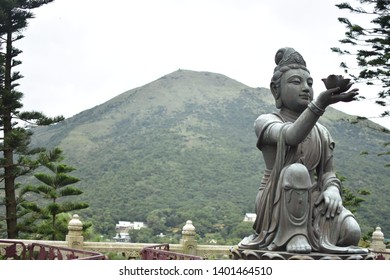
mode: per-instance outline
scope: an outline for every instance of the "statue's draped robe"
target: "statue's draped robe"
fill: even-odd
[[[286,208],[281,205],[283,192],[281,184],[281,172],[284,167],[294,163],[301,163],[307,168],[312,182],[312,186],[309,190],[309,197],[307,238],[311,246],[314,251],[333,253],[348,252],[348,247],[340,247],[336,246],[340,233],[341,226],[345,217],[352,216],[351,212],[344,208],[341,213],[337,214],[334,218],[327,218],[321,214],[323,203],[315,206],[315,203],[319,196],[328,186],[332,185],[340,188],[340,182],[336,177],[334,172],[325,172],[325,167],[332,156],[333,149],[335,144],[326,128],[319,124],[316,124],[304,141],[297,146],[290,146],[286,145],[285,136],[287,124],[279,114],[270,114],[262,115],[255,121],[255,131],[258,138],[257,146],[261,151],[263,138],[271,126],[276,123],[283,123],[277,145],[277,151],[274,165],[272,170],[265,170],[263,178],[256,201],[256,211],[257,217],[253,227],[257,233],[256,238],[243,245],[254,246],[258,249],[267,249],[273,246],[283,246],[294,233],[294,229],[283,228],[280,223],[281,219],[281,215],[288,215],[288,213],[284,213]]]

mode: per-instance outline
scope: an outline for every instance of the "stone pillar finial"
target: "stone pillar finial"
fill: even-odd
[[[372,240],[370,248],[374,251],[380,251],[378,252],[386,251],[386,246],[384,242],[384,235],[379,226],[378,226],[372,235]]]
[[[182,231],[182,235],[189,236],[195,236],[195,227],[194,227],[192,222],[191,220],[187,220],[186,224],[183,226]]]
[[[79,218],[79,215],[75,214],[74,214],[71,220],[69,221],[68,226],[68,235],[66,236],[66,240],[68,244],[68,247],[78,249],[82,249],[83,247],[83,238],[82,233],[83,229],[83,225]]]
[[[195,228],[191,220],[187,220],[186,224],[183,226],[182,231],[182,238],[180,243],[182,244],[183,248],[183,253],[187,254],[196,255],[197,249],[197,242],[195,238],[196,233]]]

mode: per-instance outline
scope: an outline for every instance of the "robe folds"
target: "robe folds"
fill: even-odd
[[[340,247],[336,245],[340,237],[340,230],[345,219],[354,216],[350,211],[343,207],[342,211],[333,218],[327,218],[322,212],[323,202],[316,206],[315,203],[322,192],[329,186],[335,186],[341,190],[341,183],[333,171],[326,171],[330,168],[325,168],[332,157],[335,144],[327,129],[318,122],[303,141],[297,146],[286,145],[286,131],[289,123],[284,120],[278,113],[260,115],[255,122],[255,131],[258,138],[257,148],[262,150],[264,138],[275,123],[283,124],[278,139],[274,164],[271,170],[265,169],[263,177],[256,200],[255,209],[257,216],[253,226],[256,233],[242,241],[239,246],[244,248],[261,249],[282,248],[295,234],[305,234],[313,251],[332,253],[346,253],[350,251],[350,247]],[[306,167],[312,185],[307,190],[307,203],[305,207],[307,223],[302,233],[302,228],[292,228],[284,222],[289,216],[288,209],[284,204],[287,196],[283,182],[284,170],[289,166],[296,163],[300,163]]]

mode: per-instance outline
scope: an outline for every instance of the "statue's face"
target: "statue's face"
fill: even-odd
[[[291,69],[286,72],[283,75],[280,82],[280,89],[279,87],[281,102],[282,100],[282,107],[292,110],[293,112],[300,113],[304,111],[313,98],[313,80],[309,73],[302,69]]]

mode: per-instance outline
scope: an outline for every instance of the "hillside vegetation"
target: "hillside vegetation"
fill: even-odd
[[[146,85],[123,93],[105,103],[80,113],[58,124],[34,130],[33,144],[38,146],[59,147],[64,150],[65,162],[77,168],[74,175],[81,179],[77,186],[85,192],[81,198],[91,206],[87,209],[80,211],[81,219],[92,221],[97,232],[113,236],[115,224],[120,220],[149,222],[157,233],[179,231],[187,220],[192,220],[199,234],[218,233],[226,236],[238,228],[246,212],[253,212],[255,198],[264,166],[260,152],[255,148],[256,138],[253,128],[254,121],[260,114],[275,111],[274,102],[268,88],[252,88],[220,74],[182,70],[178,70]],[[356,190],[362,188],[367,189],[372,193],[356,215],[364,232],[376,226],[381,226],[384,232],[390,233],[389,213],[390,173],[385,167],[385,158],[376,155],[384,149],[383,144],[388,138],[382,127],[368,121],[351,124],[354,117],[329,108],[320,121],[328,128],[336,142],[335,161],[337,171],[348,179],[344,182],[347,187]]]

